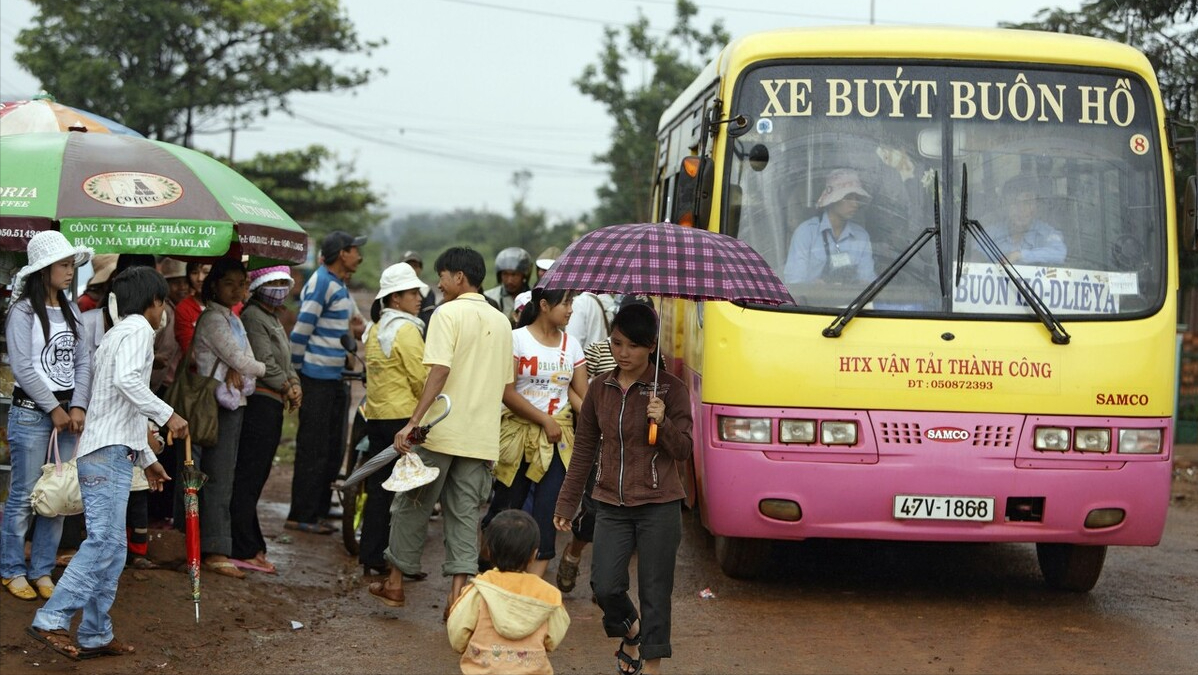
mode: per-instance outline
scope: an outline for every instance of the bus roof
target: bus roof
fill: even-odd
[[[753,62],[781,58],[932,59],[1032,63],[1116,68],[1136,73],[1149,82],[1155,82],[1155,73],[1143,53],[1127,45],[1099,38],[1031,30],[942,27],[867,27],[833,26],[828,27],[788,28],[749,34],[735,39],[725,47],[662,115],[660,122],[663,126],[681,113],[699,93],[732,70],[738,70]]]

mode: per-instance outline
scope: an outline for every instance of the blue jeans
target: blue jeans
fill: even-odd
[[[107,645],[114,637],[109,611],[115,599],[119,578],[126,564],[126,511],[132,479],[131,449],[124,446],[115,445],[102,448],[80,458],[77,463],[88,535],[62,575],[51,598],[34,614],[33,627],[44,630],[69,629],[75,613],[82,609],[83,616],[75,637],[82,648],[95,648]]]
[[[53,427],[50,416],[40,410],[12,407],[9,412],[7,433],[11,454],[11,487],[4,509],[3,523],[0,529],[0,577],[9,578],[24,575],[31,581],[50,574],[54,569],[56,556],[63,529],[63,517],[48,518],[34,514],[30,502],[30,495],[44,464],[51,431]],[[60,458],[64,463],[74,456],[77,439],[76,435],[60,431],[58,441]],[[25,559],[25,539],[31,523],[34,527],[30,560],[27,568]]]

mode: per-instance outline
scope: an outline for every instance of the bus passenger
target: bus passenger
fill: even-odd
[[[856,171],[851,169],[835,169],[828,175],[826,185],[816,204],[823,213],[800,224],[792,237],[783,274],[785,283],[800,283],[817,282],[833,283],[870,282],[875,276],[870,236],[862,226],[851,220],[861,206],[870,199]]]
[[[1010,262],[1018,264],[1058,265],[1065,260],[1066,248],[1061,232],[1037,218],[1040,195],[1037,180],[1030,175],[1020,174],[1007,181],[1002,190],[1003,200],[1007,208],[1007,221],[989,230],[994,241]]]

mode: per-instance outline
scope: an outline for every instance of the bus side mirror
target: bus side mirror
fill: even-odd
[[[709,159],[697,156],[683,158],[675,186],[673,222],[680,225],[695,227],[702,227],[707,223],[711,207],[711,194],[714,177],[711,168],[711,163]]]
[[[1198,176],[1190,176],[1187,182],[1181,211],[1179,219],[1181,233],[1182,247],[1186,250],[1198,250]]]

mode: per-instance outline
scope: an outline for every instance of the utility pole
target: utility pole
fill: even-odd
[[[234,158],[236,134],[239,130],[252,131],[261,130],[261,127],[237,127],[238,120],[235,114],[230,113],[228,127],[202,131],[196,130],[194,134],[210,134],[229,133],[230,136],[229,141],[228,162],[232,163]]]

